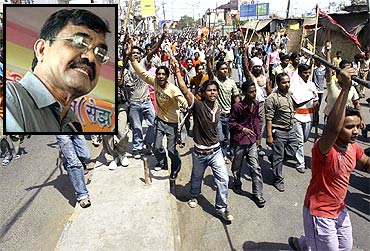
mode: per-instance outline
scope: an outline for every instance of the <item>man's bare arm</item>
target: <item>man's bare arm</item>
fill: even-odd
[[[342,88],[340,93],[328,117],[327,127],[325,128],[321,138],[319,139],[318,146],[321,154],[325,154],[328,153],[336,141],[338,136],[342,129],[344,123],[346,106],[347,104],[348,94],[352,84],[351,76],[355,75],[356,73],[355,69],[351,68],[346,68],[341,70],[338,76],[338,81],[342,84]]]

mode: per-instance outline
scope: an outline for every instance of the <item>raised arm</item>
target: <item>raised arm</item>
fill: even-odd
[[[336,141],[338,136],[342,129],[345,117],[345,112],[348,96],[349,91],[352,85],[351,76],[356,75],[355,69],[347,67],[339,72],[338,77],[338,81],[342,84],[342,88],[340,93],[328,117],[328,121],[321,138],[319,139],[318,146],[321,154],[325,154],[328,153]]]
[[[128,56],[133,68],[139,77],[145,81],[147,83],[154,86],[155,82],[155,77],[148,73],[133,56],[132,53],[132,47],[133,43],[132,39],[129,39],[129,41],[125,50],[126,55]]]
[[[165,38],[168,36],[168,32],[167,29],[164,28],[163,31],[161,38],[156,42],[149,52],[146,57],[149,62],[153,57],[153,56],[157,51],[160,47]]]
[[[213,54],[210,47],[209,49],[208,47],[206,54],[206,59],[205,57],[207,64],[206,62],[207,68],[207,72],[209,79],[209,80],[213,80],[214,78],[213,68],[212,59],[212,54]],[[215,50],[215,47],[213,47],[213,50]]]
[[[248,60],[247,51],[244,47],[239,49],[241,49],[242,60],[242,64],[244,73],[244,75],[252,81],[253,81],[254,78],[252,74],[248,68]]]
[[[327,46],[325,47],[326,55],[326,60],[329,62],[331,62],[331,43],[327,43]],[[332,70],[330,68],[326,67],[326,83],[331,82],[332,78]]]
[[[189,92],[189,90],[181,75],[180,70],[179,64],[177,60],[173,57],[171,60],[171,64],[172,68],[171,70],[173,70],[177,79],[178,85],[179,88],[187,101],[190,107],[194,100],[194,96],[190,90]]]

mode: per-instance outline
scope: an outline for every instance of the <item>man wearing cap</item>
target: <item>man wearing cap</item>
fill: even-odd
[[[243,58],[243,62],[245,74],[251,81],[255,83],[256,89],[256,99],[259,105],[260,126],[261,134],[263,135],[265,124],[265,111],[264,107],[265,99],[271,92],[271,88],[270,83],[268,77],[264,76],[262,71],[263,61],[257,57],[253,57],[250,62],[251,67],[251,71],[248,69],[245,56]],[[265,155],[265,152],[261,148],[261,144],[258,147],[258,154],[261,156]]]

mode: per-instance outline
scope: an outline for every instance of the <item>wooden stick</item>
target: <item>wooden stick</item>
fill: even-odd
[[[244,39],[243,46],[244,46],[247,40],[248,35],[249,31],[249,25],[250,19],[248,19],[248,25],[245,36],[244,35]]]
[[[248,42],[249,45],[251,41],[255,32],[256,32],[256,29],[259,23],[259,22],[258,20],[255,26],[255,29],[254,29]]]
[[[151,183],[150,177],[150,173],[148,165],[148,161],[146,157],[143,158],[144,170],[144,177],[145,183],[146,185],[150,185]]]
[[[131,11],[132,5],[133,0],[129,0],[127,9],[125,18],[123,26],[126,30],[128,24],[130,12]]]
[[[319,13],[319,7],[317,3],[316,8],[316,12],[315,25],[314,40],[313,47],[313,51],[312,51],[315,55],[316,53],[316,48],[317,32],[318,25]],[[310,81],[312,81],[313,77],[314,64],[312,64],[311,68]]]

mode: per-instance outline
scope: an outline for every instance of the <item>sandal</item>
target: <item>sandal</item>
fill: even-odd
[[[5,157],[2,162],[2,166],[7,166],[10,162],[12,159],[12,157],[8,155],[8,156]]]
[[[80,205],[82,208],[86,208],[90,206],[91,206],[91,202],[89,198],[84,198],[86,199],[83,199],[79,201]]]

